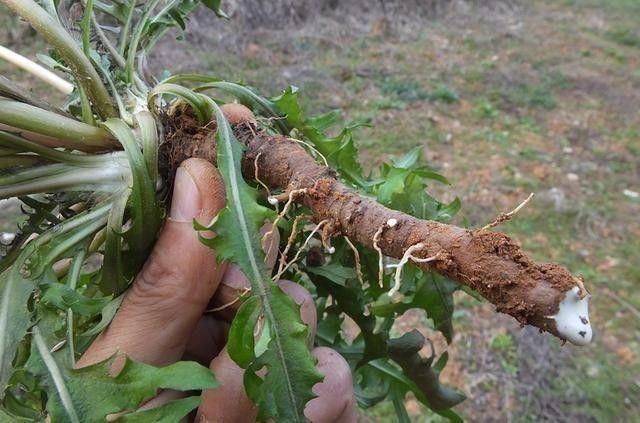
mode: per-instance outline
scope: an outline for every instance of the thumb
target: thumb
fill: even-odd
[[[222,277],[224,270],[221,265],[216,263],[214,252],[200,242],[192,224],[194,218],[206,224],[225,206],[225,194],[222,179],[213,165],[203,159],[188,159],[177,169],[172,203],[168,219],[147,262],[137,277],[110,325],[94,342],[79,362],[80,366],[106,358],[118,351],[140,361],[155,365],[164,365],[180,359],[190,336]]]

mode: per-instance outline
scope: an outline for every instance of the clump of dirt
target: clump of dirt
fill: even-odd
[[[469,286],[480,293],[492,303],[496,305],[497,311],[510,314],[523,324],[532,324],[555,334],[555,323],[545,317],[557,313],[559,303],[564,297],[557,295],[567,291],[576,286],[575,278],[567,269],[555,264],[537,264],[532,261],[511,238],[502,233],[479,230],[470,232],[466,242],[459,244],[454,253],[458,263],[464,263],[466,268],[457,278],[463,277]]]
[[[204,126],[199,124],[194,114],[186,103],[177,102],[161,116],[164,133],[164,141],[159,148],[159,169],[163,179],[167,181],[169,196],[177,168],[184,160],[194,157],[208,160],[215,164],[216,159],[215,122],[213,121]]]

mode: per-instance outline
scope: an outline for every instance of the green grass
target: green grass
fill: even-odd
[[[439,84],[430,92],[428,97],[430,101],[435,102],[443,102],[449,104],[455,103],[459,101],[460,97],[457,91],[453,88],[447,85],[443,84]]]
[[[634,47],[640,47],[640,35],[637,33],[629,29],[617,29],[619,30],[610,31],[606,33],[607,38],[617,43],[625,46]]]
[[[510,334],[507,333],[503,334],[499,334],[494,337],[491,341],[490,347],[497,351],[504,352],[508,352],[515,348],[515,344],[513,338]]]
[[[391,77],[387,77],[378,82],[378,86],[382,94],[388,97],[391,97],[404,102],[418,101],[426,99],[429,96],[419,82],[411,79],[400,79]]]
[[[534,85],[526,83],[519,83],[509,89],[499,93],[503,103],[513,104],[519,107],[528,107],[536,109],[543,109],[550,110],[555,108],[558,102],[556,97],[553,93],[551,89],[543,85]]]
[[[477,115],[482,119],[493,119],[499,116],[500,112],[498,108],[490,101],[483,98],[478,100],[475,110]]]

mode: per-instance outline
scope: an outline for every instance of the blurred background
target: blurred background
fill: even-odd
[[[448,349],[450,359],[442,379],[467,393],[468,400],[456,408],[469,421],[637,421],[640,411],[640,60],[640,0],[566,0],[529,2],[521,0],[450,1],[440,0],[226,0],[230,21],[221,20],[202,9],[190,20],[186,33],[164,40],[148,63],[156,76],[163,71],[195,71],[243,81],[272,96],[290,84],[298,86],[309,114],[342,108],[346,120],[365,119],[373,125],[357,132],[361,159],[369,169],[420,144],[423,148],[423,160],[451,179],[453,186],[433,186],[433,192],[446,201],[459,195],[464,205],[456,223],[474,228],[492,221],[500,212],[511,210],[532,192],[538,194],[515,219],[499,228],[511,235],[539,261],[557,261],[583,276],[593,296],[591,317],[596,331],[593,345],[581,348],[561,343],[530,328],[522,328],[510,317],[493,313],[492,306],[461,293],[457,296],[454,326],[456,333],[451,346],[433,332],[419,314],[405,313],[400,324],[404,329],[417,328],[434,340],[438,353]],[[26,25],[0,8],[0,43],[32,58],[47,48],[41,39]],[[0,73],[43,96],[50,90],[5,62],[0,62]],[[1,202],[0,207],[0,242],[10,237],[19,211],[15,203]],[[382,404],[367,411],[363,421],[394,421],[392,404]],[[409,398],[407,404],[415,422],[438,421]]]

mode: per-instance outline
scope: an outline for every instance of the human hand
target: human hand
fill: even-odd
[[[203,223],[208,223],[225,205],[224,184],[214,165],[202,159],[187,159],[177,171],[169,217],[147,262],[129,290],[109,327],[99,335],[78,362],[78,368],[109,358],[116,353],[121,357],[128,356],[136,360],[157,366],[164,366],[183,359],[195,360],[210,367],[222,386],[204,392],[196,418],[198,422],[247,422],[255,420],[257,409],[244,393],[243,372],[230,358],[225,347],[226,335],[231,317],[226,309],[222,314],[207,313],[207,307],[214,294],[219,303],[225,303],[239,295],[249,284],[237,266],[216,263],[215,253],[200,242],[192,224],[194,218]],[[317,347],[311,351],[318,360],[318,368],[325,376],[323,382],[315,385],[313,391],[318,395],[305,407],[305,416],[314,422],[351,422],[356,420],[351,377],[349,366],[339,354],[329,348]],[[316,312],[312,297],[301,285],[281,280],[280,285],[301,307],[301,318],[308,324],[312,340],[316,327]],[[143,405],[144,408],[154,408],[183,394],[178,392],[165,391]],[[268,260],[273,266],[277,253],[277,231],[275,237],[266,243],[276,246],[269,249]],[[123,360],[115,360],[113,372],[119,371]]]

